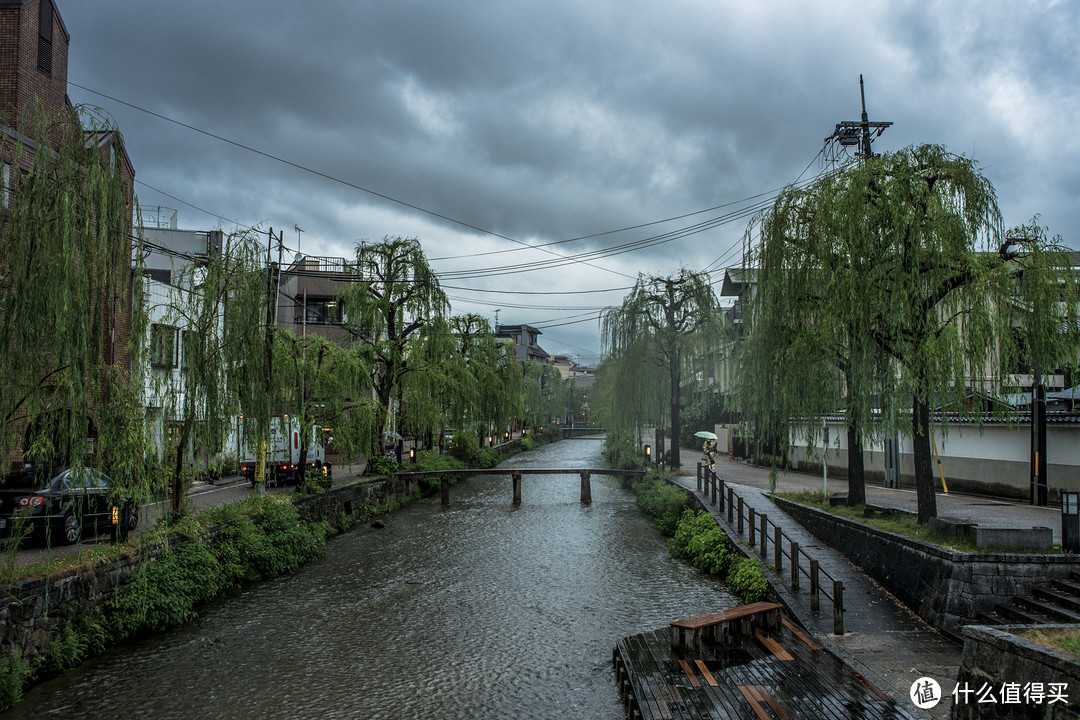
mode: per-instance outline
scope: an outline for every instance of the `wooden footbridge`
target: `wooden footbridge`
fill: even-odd
[[[445,506],[450,505],[450,480],[451,476],[500,475],[508,475],[512,478],[513,504],[522,504],[522,480],[524,475],[578,475],[580,479],[580,499],[583,504],[592,503],[591,486],[591,475],[619,476],[627,478],[644,476],[645,471],[635,470],[618,470],[603,468],[541,468],[522,467],[518,468],[499,468],[427,471],[417,472],[395,472],[395,478],[409,479],[440,478],[441,502]]]

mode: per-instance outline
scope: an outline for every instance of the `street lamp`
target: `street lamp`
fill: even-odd
[[[647,443],[644,447],[644,452],[646,464],[651,463],[652,453],[652,447]]]

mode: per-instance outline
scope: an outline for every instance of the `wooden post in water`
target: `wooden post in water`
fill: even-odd
[[[843,583],[839,580],[834,580],[833,587],[833,612],[834,634],[839,635],[844,635],[843,608]]]
[[[730,525],[733,521],[734,495],[733,489],[729,487],[727,490],[728,494],[727,503],[727,520]]]
[[[703,467],[702,463],[698,462],[696,466],[697,474],[697,491],[700,492],[703,490]]]
[[[817,559],[810,558],[810,588],[811,610],[816,612],[820,610],[819,587],[819,568]]]
[[[723,479],[717,475],[717,483],[718,487],[714,499],[714,505],[718,502],[717,509],[722,512],[724,509],[724,486]]]
[[[718,507],[718,482],[719,478],[713,469],[708,472],[710,472],[712,483],[712,503],[714,507]]]
[[[522,473],[512,473],[513,493],[513,503],[516,505],[520,505],[522,501]]]
[[[760,541],[761,545],[760,549],[760,553],[763,559],[767,556],[767,543],[768,539],[767,524],[767,514],[762,513],[760,517]]]
[[[738,534],[741,536],[743,533],[744,520],[743,515],[743,499],[739,496],[738,503],[738,515],[737,526]]]
[[[581,472],[581,502],[584,504],[591,504],[591,488],[590,473],[586,472]]]
[[[798,588],[799,582],[799,560],[798,556],[799,550],[799,545],[797,541],[792,540],[790,544],[791,572],[791,582],[793,590]]]
[[[440,482],[441,502],[442,506],[449,506],[450,502],[450,497],[449,476],[444,474],[440,476]]]
[[[782,535],[781,529],[777,526],[774,529],[774,564],[777,574],[779,575],[783,568]]]
[[[749,514],[748,523],[749,536],[748,537],[749,545],[753,548],[756,544],[756,539],[755,535],[756,529],[756,509],[750,506],[748,513]],[[740,535],[741,533],[741,527],[740,529]]]

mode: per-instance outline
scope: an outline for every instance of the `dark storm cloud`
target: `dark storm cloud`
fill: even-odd
[[[364,187],[491,231],[536,244],[659,219],[754,195],[822,170],[810,162],[837,121],[859,119],[858,75],[865,74],[870,118],[896,122],[874,145],[880,151],[933,141],[976,158],[997,186],[1006,222],[1017,225],[1039,211],[1051,230],[1075,241],[1078,144],[1071,131],[1077,112],[1077,9],[1065,2],[740,3],[615,1],[575,2],[296,2],[261,1],[150,3],[60,0],[59,7],[72,36],[70,78],[79,83]],[[202,208],[245,222],[304,227],[304,251],[346,253],[357,238],[419,234],[432,257],[515,247],[200,136],[72,88],[72,99],[100,104],[117,116],[141,180]],[[745,219],[706,234],[596,263],[628,275],[704,266],[740,240]],[[540,290],[624,286],[627,278],[580,266],[482,281],[484,287]],[[439,263],[440,271],[550,258],[536,250]],[[664,227],[558,246],[559,253],[582,252],[672,229]],[[550,330],[569,345],[598,350],[594,323]],[[553,311],[515,309],[501,316],[507,323],[549,319]],[[544,304],[618,303],[618,293],[585,300],[546,298]],[[216,220],[181,206],[182,225],[213,225]],[[140,187],[143,203],[178,204]],[[491,307],[455,303],[455,310],[491,313]]]

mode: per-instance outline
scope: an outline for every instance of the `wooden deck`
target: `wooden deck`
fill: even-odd
[[[906,709],[830,653],[823,650],[785,617],[776,631],[757,630],[750,637],[733,633],[726,644],[700,643],[679,647],[673,646],[668,627],[619,640],[614,652],[615,673],[630,718],[676,720],[721,719],[737,720],[840,719],[854,718],[875,719],[914,718]]]

